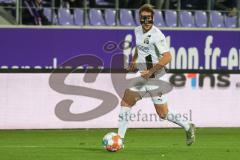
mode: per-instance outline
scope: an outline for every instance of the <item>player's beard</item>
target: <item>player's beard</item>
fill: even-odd
[[[144,33],[147,32],[152,28],[153,24],[143,24],[142,29],[143,27]]]

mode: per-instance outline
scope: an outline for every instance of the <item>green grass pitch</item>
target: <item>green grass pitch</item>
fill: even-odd
[[[103,129],[77,130],[0,130],[0,160],[159,160],[163,159],[170,160],[238,160],[240,157],[240,128],[201,128],[197,130],[196,143],[190,147],[185,145],[185,134],[183,130],[179,129],[128,129],[127,136],[125,142],[125,148],[117,152],[109,152],[104,150],[101,144],[103,136],[107,133],[112,131],[116,131],[116,129]]]

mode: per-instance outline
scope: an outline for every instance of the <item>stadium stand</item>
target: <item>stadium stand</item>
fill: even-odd
[[[163,27],[165,26],[165,24],[162,13],[160,10],[155,10],[154,19],[154,23],[156,26]]]
[[[73,24],[80,26],[82,26],[84,23],[84,13],[82,9],[78,8],[77,7],[74,11],[74,16],[73,14],[74,18],[74,22],[76,22]]]
[[[10,4],[15,3],[15,0],[0,0],[0,3]]]
[[[165,18],[166,26],[171,27],[177,27],[177,12],[172,10],[166,10],[165,13]]]
[[[135,9],[137,10],[134,10],[134,18],[136,25],[140,25],[139,18],[139,9]]]
[[[133,18],[131,10],[125,9],[121,9],[120,12],[120,24],[123,26],[135,26],[136,25]]]
[[[115,17],[116,17],[116,11],[112,9],[106,9],[105,12],[105,21],[107,26],[116,26],[117,25]]]
[[[207,15],[205,11],[195,11],[195,16],[194,17],[195,21],[195,25],[196,27],[200,27],[204,28],[207,27]]]
[[[61,25],[72,25],[81,26],[85,25],[98,26],[133,26],[140,25],[139,20],[139,9],[127,8],[116,8],[113,1],[99,0],[87,0],[86,8],[84,8],[83,2],[79,3],[81,5],[74,8],[68,8],[73,6],[71,5],[66,5],[71,2],[64,1],[64,3],[57,6],[53,6],[54,14],[51,13],[51,1],[43,0],[42,3],[43,13],[46,17],[50,23],[53,19],[53,23],[48,24]],[[227,11],[217,10],[189,10],[155,9],[154,24],[159,27],[200,27],[204,28],[208,27],[221,28],[236,28],[239,26],[238,22],[240,19],[238,15],[231,16]],[[16,0],[0,0],[0,5],[2,8],[6,7],[6,9],[12,17],[16,17]],[[121,7],[121,3],[119,1],[119,6]],[[214,9],[214,6],[211,8]]]
[[[192,13],[188,11],[180,11],[180,23],[182,27],[195,27],[195,25],[193,19]]]
[[[58,10],[58,14],[59,24],[62,25],[74,25],[73,16],[72,14],[71,16],[70,10],[66,8],[59,8]]]
[[[92,8],[92,9],[89,10],[89,21],[90,23],[88,24],[95,26],[105,26],[105,22],[103,18],[103,16],[101,10]]]
[[[230,28],[236,28],[237,27],[236,23],[237,25],[237,16],[232,16],[232,17],[225,15],[224,18],[225,27]]]
[[[49,22],[51,22],[52,20],[52,15],[53,13],[53,24],[58,24],[58,19],[56,14],[55,13],[55,12],[52,13],[52,12],[53,10],[50,8],[44,8],[43,11],[44,16],[45,15]]]
[[[224,27],[223,18],[222,14],[220,13],[222,12],[216,11],[211,11],[210,14],[210,19],[211,27],[220,28]]]

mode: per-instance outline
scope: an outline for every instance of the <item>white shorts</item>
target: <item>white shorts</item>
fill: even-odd
[[[160,87],[159,86],[146,84],[142,84],[140,85],[135,86],[128,88],[131,90],[136,92],[140,92],[144,94],[139,94],[143,97],[146,96],[144,95],[151,92],[148,92],[156,89]],[[156,104],[163,104],[167,103],[167,97],[166,95],[162,95],[156,96],[157,95],[151,96],[153,95],[149,94],[151,98],[153,103]],[[166,74],[161,77],[157,79],[164,81],[168,82],[167,81],[167,77]]]

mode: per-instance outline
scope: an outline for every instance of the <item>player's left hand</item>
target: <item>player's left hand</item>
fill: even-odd
[[[144,79],[148,79],[151,75],[149,71],[150,70],[145,70],[141,72],[139,73],[141,73],[141,77],[146,78]]]

